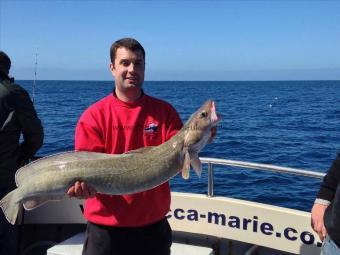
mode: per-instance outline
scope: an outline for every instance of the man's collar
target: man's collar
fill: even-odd
[[[115,91],[115,87],[114,87],[112,92],[114,97],[118,98]],[[141,90],[141,94],[139,98],[139,99],[143,97],[145,94],[142,88]]]

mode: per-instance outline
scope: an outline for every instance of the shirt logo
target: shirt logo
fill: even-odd
[[[155,133],[158,129],[158,125],[154,123],[150,123],[147,127],[144,128],[144,131],[147,133]]]

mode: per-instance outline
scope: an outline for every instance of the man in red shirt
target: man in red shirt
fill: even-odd
[[[113,43],[110,52],[111,61],[110,68],[115,80],[115,89],[111,94],[92,105],[83,113],[78,122],[75,134],[75,149],[79,151],[90,151],[115,154],[119,154],[146,146],[156,146],[163,143],[172,137],[181,128],[182,123],[176,110],[168,103],[145,94],[141,88],[144,81],[145,65],[145,51],[139,42],[131,38],[124,38]],[[83,182],[77,182],[68,191],[68,195],[80,198],[86,198],[84,216],[88,220],[85,243],[83,249],[83,254],[89,255],[124,254],[150,254],[161,255],[170,254],[170,247],[172,242],[171,231],[166,215],[170,208],[170,188],[168,182],[150,190],[134,194],[120,195],[109,195],[96,193],[94,189]]]

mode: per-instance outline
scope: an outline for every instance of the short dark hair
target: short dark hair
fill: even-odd
[[[11,61],[7,54],[5,52],[1,51],[0,52],[0,71],[6,74],[6,76],[9,72],[11,65]]]
[[[123,38],[119,40],[118,40],[112,44],[112,45],[110,49],[110,55],[111,63],[115,64],[114,63],[114,61],[116,56],[116,52],[118,48],[124,48],[128,49],[132,51],[140,50],[142,52],[144,60],[145,62],[145,51],[143,47],[136,39],[130,38]]]

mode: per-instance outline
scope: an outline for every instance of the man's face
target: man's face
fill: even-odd
[[[118,90],[122,92],[126,90],[140,90],[144,81],[145,64],[142,52],[140,50],[134,51],[129,50],[125,48],[118,48],[116,52],[115,62],[110,64],[110,67],[112,74],[115,78],[115,85]]]

